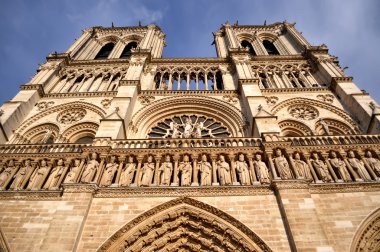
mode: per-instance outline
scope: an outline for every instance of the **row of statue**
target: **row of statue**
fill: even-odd
[[[275,149],[273,158],[271,154],[265,156],[267,162],[263,162],[263,153],[257,153],[251,157],[240,153],[235,161],[235,156],[221,154],[212,158],[205,154],[201,155],[199,160],[195,158],[190,161],[190,155],[185,154],[180,158],[174,158],[170,155],[164,155],[162,162],[158,157],[154,162],[152,154],[137,160],[134,156],[130,156],[125,160],[117,160],[116,156],[98,158],[98,153],[92,153],[87,159],[82,159],[49,161],[44,159],[37,162],[28,159],[21,163],[10,160],[2,164],[0,171],[0,190],[25,190],[58,189],[62,183],[95,183],[102,187],[125,186],[188,186],[241,185],[268,184],[273,179],[304,179],[317,182],[347,182],[380,180],[380,161],[373,157],[372,151],[366,151],[365,157],[359,159],[353,151],[348,151],[346,158],[339,155],[332,150],[327,157],[315,152],[311,153],[309,159],[300,153],[296,152],[286,157],[281,149]]]

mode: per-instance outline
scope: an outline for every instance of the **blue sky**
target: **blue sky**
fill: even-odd
[[[260,1],[248,0],[235,1],[231,0],[166,0],[65,0],[0,0],[1,32],[0,47],[1,62],[0,67],[0,104],[12,98],[18,91],[20,85],[28,82],[40,63],[44,63],[48,53],[53,51],[64,52],[81,33],[82,29],[93,26],[111,26],[111,21],[117,26],[138,25],[139,19],[143,25],[157,23],[167,35],[167,45],[164,49],[164,57],[216,57],[215,48],[211,45],[213,32],[219,29],[220,25],[227,21],[234,23],[238,20],[240,24],[263,24],[265,19],[269,23],[283,21],[296,22],[296,28],[314,45],[325,43],[329,48],[331,54],[338,56],[342,67],[348,66],[346,74],[354,77],[354,82],[369,93],[380,103],[380,81],[377,77],[380,72],[380,51],[377,47],[380,43],[380,1],[374,0],[359,1],[347,0],[322,1],[302,0],[264,0]]]

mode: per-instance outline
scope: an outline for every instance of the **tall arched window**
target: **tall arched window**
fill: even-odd
[[[111,52],[114,47],[114,43],[110,42],[103,46],[96,56],[95,59],[107,59]]]
[[[279,53],[277,49],[276,48],[273,43],[267,40],[264,40],[263,43],[264,46],[267,51],[268,54],[271,55],[279,55]]]
[[[248,48],[250,54],[254,56],[258,55],[256,54],[254,49],[251,43],[246,40],[244,40],[241,42],[241,46],[244,48]]]
[[[129,58],[131,55],[131,51],[132,49],[137,47],[137,42],[133,42],[135,41],[128,43],[125,47],[120,57],[121,58]]]

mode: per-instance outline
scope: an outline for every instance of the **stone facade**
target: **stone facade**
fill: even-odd
[[[376,102],[352,82],[352,77],[345,76],[336,57],[329,55],[326,45],[312,46],[289,22],[260,26],[248,26],[224,24],[214,34],[217,58],[161,58],[166,36],[157,25],[132,27],[88,28],[65,53],[52,53],[30,81],[22,86],[19,93],[0,108],[0,251],[282,251],[314,251],[318,252],[359,251],[379,251],[380,205],[380,109]]]

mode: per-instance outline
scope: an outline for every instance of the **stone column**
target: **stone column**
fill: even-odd
[[[72,163],[73,158],[67,158],[67,160],[65,162],[65,166],[63,171],[62,172],[55,188],[51,188],[54,189],[58,189],[60,186],[63,180],[64,179],[67,172],[71,163]]]
[[[211,155],[212,165],[212,175],[213,173],[212,180],[212,185],[214,186],[218,186],[220,185],[217,179],[217,174],[216,170],[217,170],[216,164],[217,156],[215,155]]]
[[[103,174],[104,167],[106,156],[106,154],[102,154],[100,155],[101,161],[102,162],[100,162],[96,176],[96,179],[95,177],[94,181],[98,186],[100,182]]]
[[[278,177],[275,165],[274,165],[272,157],[272,153],[270,153],[266,154],[268,155],[268,159],[269,163],[268,161],[269,168],[272,174],[274,180],[276,179],[280,179],[282,178]]]
[[[364,180],[362,179],[361,179],[353,169],[347,160],[347,153],[343,151],[340,152],[340,153],[344,161],[349,172],[354,177],[354,181],[358,181],[360,182]]]
[[[191,186],[199,186],[198,179],[198,165],[197,167],[198,154],[194,154],[192,155],[191,156],[191,157],[193,161],[193,178],[192,178],[193,180]]]
[[[322,183],[321,179],[320,181],[319,179],[316,172],[315,172],[314,168],[311,163],[310,160],[310,155],[308,152],[307,154],[303,152],[302,155],[305,157],[307,164],[308,165],[315,182],[318,183]]]
[[[119,163],[119,164],[116,176],[115,182],[112,186],[111,184],[112,187],[117,187],[119,184],[119,182],[122,170],[125,160],[126,156],[124,155],[122,155],[118,157]]]
[[[132,184],[131,183],[131,187],[136,187],[140,185],[141,168],[142,164],[143,156],[137,156],[136,158],[138,162],[137,167],[136,175]]]
[[[156,162],[155,165],[154,177],[154,181],[152,185],[150,186],[155,186],[159,185],[159,175],[160,161],[162,156],[160,155],[155,155],[154,157]]]
[[[235,155],[233,154],[229,154],[228,156],[230,160],[231,171],[232,175],[232,185],[240,185],[240,182],[237,181],[236,171],[235,164],[235,159],[234,161]]]
[[[373,179],[373,180],[377,180],[377,177],[375,173],[369,165],[365,157],[365,153],[362,151],[358,151],[358,155],[359,154],[361,159],[363,162],[366,169]]]
[[[321,153],[322,157],[323,157],[323,161],[325,162],[332,177],[335,182],[339,182],[339,180],[330,164],[328,160],[328,153],[324,152],[325,153]]]
[[[257,177],[254,166],[253,161],[253,156],[252,154],[248,154],[247,156],[249,164],[249,171],[251,180],[253,185],[256,184],[260,184],[260,183],[257,179]]]
[[[85,164],[85,158],[82,158],[81,161],[80,166],[79,166],[77,174],[75,174],[74,182],[77,183],[78,183],[80,179],[83,172],[84,162]]]
[[[174,164],[173,179],[173,183],[172,181],[171,186],[177,186],[179,185],[178,180],[179,179],[178,176],[178,167],[179,155],[177,154],[173,156]]]

